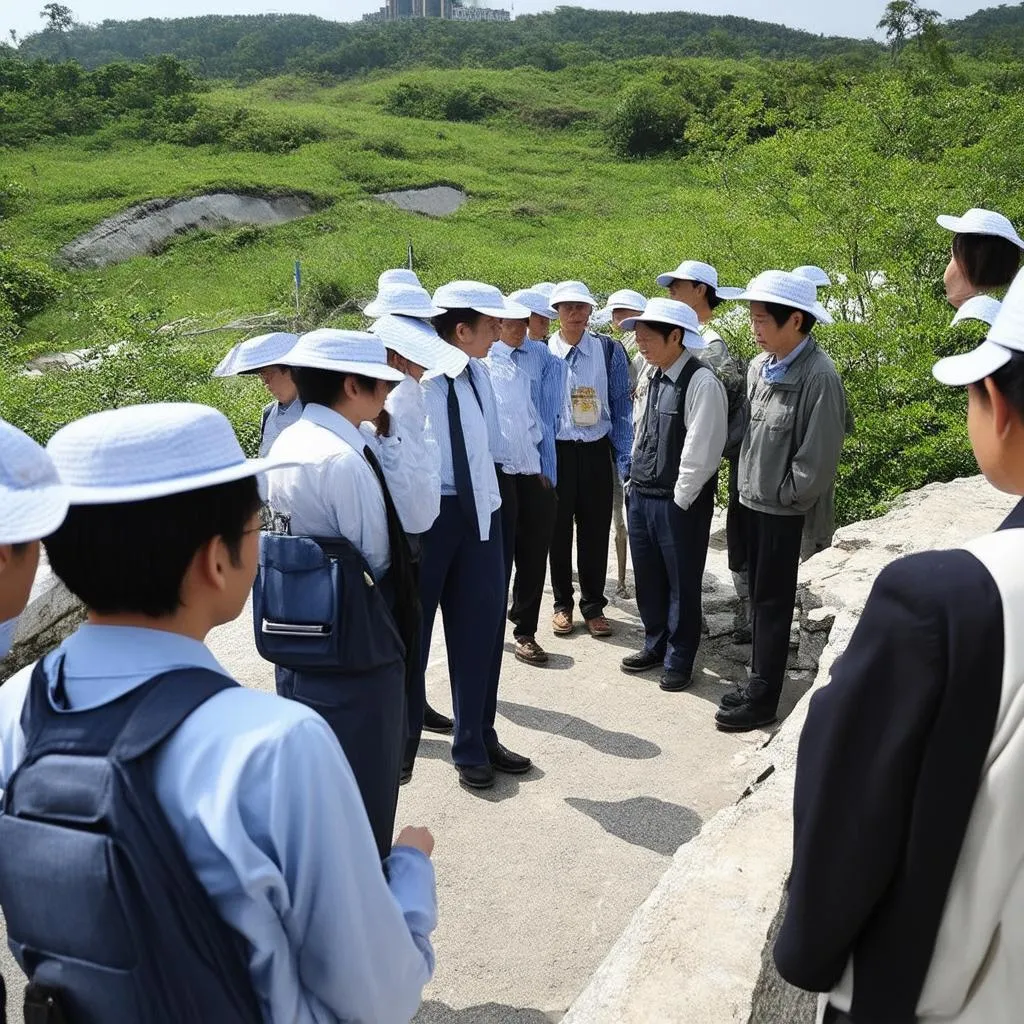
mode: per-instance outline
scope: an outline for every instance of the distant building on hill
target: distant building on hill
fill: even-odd
[[[416,18],[440,18],[445,20],[506,22],[510,21],[510,11],[477,6],[470,0],[387,0],[386,4],[376,12],[364,15],[362,20],[375,22],[392,21]]]

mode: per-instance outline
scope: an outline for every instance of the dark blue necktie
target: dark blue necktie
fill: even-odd
[[[480,533],[469,463],[458,398],[454,379],[448,378],[447,408],[455,490],[461,507],[468,523],[472,526],[474,534]]]

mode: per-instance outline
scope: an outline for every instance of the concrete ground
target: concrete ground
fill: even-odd
[[[608,611],[616,634],[601,642],[580,631],[560,639],[549,631],[550,597],[545,602],[538,639],[552,656],[546,669],[522,666],[511,654],[511,626],[499,698],[498,734],[506,745],[533,758],[536,767],[524,777],[501,776],[495,789],[476,794],[459,787],[447,738],[425,734],[414,778],[401,792],[398,822],[428,825],[434,833],[441,922],[435,936],[437,974],[426,990],[416,1024],[543,1024],[560,1019],[668,866],[672,853],[699,833],[703,822],[724,806],[735,802],[748,781],[747,761],[766,734],[731,735],[718,732],[713,723],[715,703],[728,684],[742,676],[748,651],[720,635],[731,621],[732,590],[722,551],[712,548],[704,597],[713,635],[702,644],[696,685],[684,694],[661,693],[656,672],[637,677],[620,672],[619,659],[642,645],[635,603],[617,597]],[[210,645],[222,663],[246,685],[273,690],[272,668],[254,652],[249,611],[210,636]],[[427,673],[432,706],[451,712],[440,620]],[[2,966],[9,985],[10,1021],[20,1024],[21,983],[8,957]],[[787,714],[810,682],[810,675],[789,680],[782,710]]]

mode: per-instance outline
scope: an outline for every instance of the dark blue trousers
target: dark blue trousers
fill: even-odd
[[[634,572],[637,604],[645,629],[645,650],[663,658],[665,670],[689,675],[692,671],[701,635],[702,603],[702,580],[706,561],[714,503],[714,486],[711,482],[687,511],[680,509],[671,498],[651,498],[632,492],[628,496],[628,534]]]
[[[507,589],[505,575],[500,510],[492,515],[488,542],[481,542],[475,527],[468,522],[455,496],[442,496],[439,516],[424,538],[420,575],[420,595],[423,614],[422,647],[422,668],[411,690],[408,706],[407,764],[414,760],[422,729],[425,700],[425,677],[435,616],[439,606],[443,617],[455,723],[452,757],[457,765],[481,765],[489,762],[488,748],[497,742],[494,726],[499,672],[494,671],[495,638],[500,628],[503,633]]]

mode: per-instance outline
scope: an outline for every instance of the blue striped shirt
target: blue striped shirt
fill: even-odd
[[[555,451],[555,440],[561,417],[562,405],[565,392],[567,367],[564,361],[553,356],[544,342],[526,339],[518,348],[509,348],[512,362],[530,378],[531,395],[543,434],[540,446],[541,473],[549,479],[553,485],[557,484],[557,461]]]
[[[563,342],[560,332],[553,335],[549,343],[551,353],[566,363],[568,373],[563,391],[561,417],[556,436],[559,441],[594,442],[610,436],[618,470],[623,480],[629,477],[633,439],[631,391],[628,360],[624,348],[610,339],[604,340],[588,330],[576,347]],[[583,388],[593,389],[598,403],[597,422],[593,425],[576,425],[573,414],[573,391]],[[605,344],[611,344],[610,376],[606,369]]]
[[[503,472],[509,475],[536,475],[541,472],[540,447],[543,436],[539,419],[532,399],[530,378],[518,368],[510,357],[512,349],[501,341],[493,343],[486,361],[489,370],[499,416],[501,432],[506,445],[506,455],[502,463]]]

